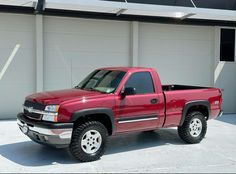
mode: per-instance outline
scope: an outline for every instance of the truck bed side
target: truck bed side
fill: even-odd
[[[207,111],[211,113],[204,113],[206,114],[204,115],[209,114],[209,119],[217,117],[220,111],[221,99],[221,92],[216,88],[199,87],[195,86],[173,85],[166,85],[162,86],[166,101],[166,118],[165,122],[163,126],[165,127],[174,126],[178,126],[180,123],[185,106],[189,103],[194,102],[198,103],[198,101],[205,101],[205,103],[209,102],[209,111]]]

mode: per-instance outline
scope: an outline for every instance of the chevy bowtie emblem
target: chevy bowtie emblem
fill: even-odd
[[[28,109],[27,109],[30,114],[33,110],[33,107],[28,107]]]

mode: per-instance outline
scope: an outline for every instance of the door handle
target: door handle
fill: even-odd
[[[156,98],[150,100],[151,105],[152,104],[156,104],[158,101],[158,99],[154,99]]]

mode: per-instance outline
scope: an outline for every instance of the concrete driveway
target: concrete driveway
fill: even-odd
[[[126,173],[127,172],[192,172],[236,172],[236,115],[224,115],[216,120],[212,120],[208,122],[208,131],[205,139],[200,144],[188,145],[180,140],[175,129],[161,129],[154,132],[147,132],[127,134],[110,138],[106,154],[100,160],[88,163],[79,163],[69,156],[66,150],[60,149],[55,149],[39,145],[31,141],[24,135],[20,131],[17,126],[16,121],[0,121],[0,172],[45,172],[50,173],[55,172],[59,173],[64,172],[88,172],[92,173],[99,172],[103,173],[118,172]]]

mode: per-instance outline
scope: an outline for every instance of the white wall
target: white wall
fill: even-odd
[[[0,82],[0,118],[15,118],[17,113],[21,110],[21,107],[24,101],[25,96],[35,91],[35,74],[34,69],[35,69],[34,32],[34,16],[30,15],[8,14],[0,13],[0,70],[1,72],[16,44],[21,44],[19,49],[5,73]]]
[[[222,92],[223,96],[223,100],[222,107],[225,113],[236,113],[236,63],[234,62],[221,62],[218,64],[223,64],[223,66],[217,80],[216,81],[216,86],[224,90]]]
[[[85,76],[96,68],[111,66],[128,66],[130,61],[129,62],[130,53],[129,55],[130,45],[130,22],[99,20],[72,18],[52,17],[44,17],[44,24],[45,64],[45,78],[44,89],[49,90],[67,88],[77,85]]]
[[[222,89],[223,100],[222,107],[224,113],[236,113],[236,62],[230,62],[220,61],[220,31],[221,27],[215,27],[215,56],[214,75],[214,82],[215,86]],[[236,29],[236,28],[231,27],[231,29]],[[235,46],[235,50],[236,52],[236,48]],[[224,27],[222,27],[222,28],[226,28]]]
[[[220,39],[215,38],[217,34],[215,27],[201,26],[192,26],[129,22],[121,21],[100,20],[44,16],[42,21],[43,31],[42,30],[44,48],[43,59],[43,76],[42,84],[45,90],[50,90],[70,88],[76,85],[90,72],[96,68],[110,66],[130,66],[132,65],[154,67],[159,73],[162,83],[169,83],[214,86],[214,71],[218,64],[217,55],[218,47],[216,46]],[[0,82],[0,119],[5,118],[15,118],[16,114],[21,111],[21,106],[26,96],[36,91],[36,45],[35,16],[31,15],[8,14],[0,13],[0,72],[14,48],[16,44],[20,44],[20,48]],[[229,110],[236,111],[232,109],[236,103],[234,95],[236,87],[230,86],[235,73],[235,63],[226,66],[222,71],[223,73],[219,76],[220,82],[215,83],[216,86],[223,87],[229,91],[224,97],[225,102],[223,107],[230,106]]]
[[[156,24],[144,23],[140,23],[139,28],[139,33],[140,37],[139,42],[139,65],[143,66],[147,66],[156,68],[160,76],[162,83],[167,84],[178,84],[201,85],[211,86],[212,84],[213,73],[212,73],[214,61],[214,27],[194,26],[174,25]]]

